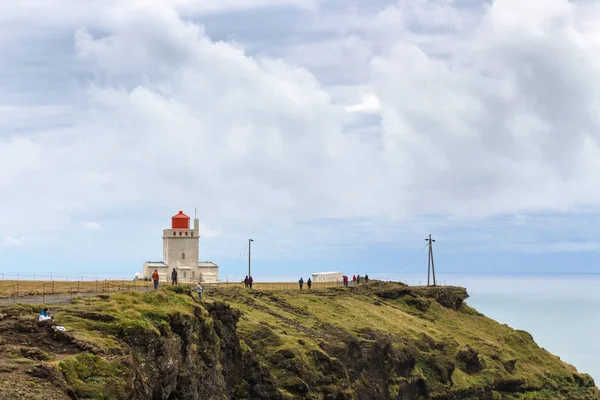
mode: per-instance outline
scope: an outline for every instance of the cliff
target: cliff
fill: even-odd
[[[39,306],[17,305],[0,306],[0,398],[55,399],[403,399],[600,399],[593,380],[536,345],[530,335],[489,319],[463,303],[468,296],[464,288],[413,288],[398,284],[373,283],[356,288],[339,288],[315,291],[263,292],[236,288],[211,291],[203,303],[196,302],[188,288],[175,287],[142,294],[131,292],[76,299],[71,304],[57,307],[56,323],[66,327],[66,332],[37,325]]]

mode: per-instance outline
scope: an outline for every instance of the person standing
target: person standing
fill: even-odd
[[[312,281],[310,277],[307,282],[308,291],[309,290],[311,290],[312,285]]]
[[[178,284],[177,280],[178,278],[178,274],[175,268],[173,268],[171,276],[172,281],[172,285],[176,285]]]
[[[198,282],[197,285],[196,290],[198,294],[199,300],[199,301],[203,301],[202,300],[203,287],[202,287],[200,282]]]
[[[357,275],[356,283],[359,284],[360,284],[360,275]]]
[[[364,280],[365,278],[365,283],[368,283],[368,279],[369,279],[368,275],[365,275]]]
[[[302,290],[304,281],[303,280],[302,276],[299,281],[298,280],[300,290]]]
[[[253,278],[251,275],[249,278],[249,288],[252,289],[253,283]]]
[[[249,286],[249,278],[247,275],[244,280],[245,289],[246,288],[250,287]]]
[[[353,280],[353,286],[355,286],[357,281],[356,275],[353,275],[352,282]]]
[[[159,275],[157,270],[156,268],[152,275],[152,279],[154,284],[154,288],[155,290],[158,289],[159,283]]]

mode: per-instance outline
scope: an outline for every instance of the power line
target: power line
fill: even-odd
[[[416,253],[404,263],[400,266],[396,272],[396,274],[403,272],[403,270],[409,263],[414,262],[414,261],[428,245],[426,245],[423,247]]]
[[[414,258],[413,261],[408,267],[400,278],[401,281],[408,273],[414,265],[415,265],[419,255],[420,255],[427,246],[427,245],[421,249],[417,255],[418,256]]]

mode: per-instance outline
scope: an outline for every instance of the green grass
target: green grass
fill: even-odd
[[[370,396],[395,397],[408,387],[418,385],[425,387],[434,399],[451,398],[477,398],[485,392],[494,399],[600,399],[591,378],[539,347],[528,333],[497,323],[464,304],[457,307],[456,299],[467,296],[461,288],[437,288],[431,292],[399,285],[374,283],[357,288],[334,288],[300,292],[296,290],[275,292],[227,288],[206,292],[207,301],[225,302],[240,313],[236,328],[243,359],[254,359],[272,374],[282,395],[291,399],[351,398]],[[187,346],[190,355],[204,355],[209,352],[215,357],[214,371],[221,371],[220,351],[222,340],[215,325],[223,323],[212,319],[205,307],[194,298],[189,287],[175,286],[145,293],[129,292],[76,299],[71,304],[55,308],[56,323],[65,326],[69,335],[77,341],[88,344],[88,351],[62,358],[56,363],[70,388],[81,398],[116,399],[127,398],[132,387],[134,366],[141,363],[145,343],[158,343],[164,337],[171,337],[178,326],[196,324]],[[481,370],[470,371],[462,354],[471,354],[468,346],[476,350]],[[13,314],[37,314],[40,306],[7,305]],[[243,397],[249,387],[247,382],[237,382],[231,390]]]
[[[322,371],[319,364],[312,361],[310,352],[319,348],[319,343],[339,340],[341,335],[357,338],[361,344],[369,340],[360,333],[365,330],[377,332],[389,338],[392,343],[418,348],[417,365],[412,373],[416,376],[422,375],[430,382],[433,393],[457,392],[495,387],[503,382],[522,381],[522,386],[533,390],[526,396],[546,395],[549,387],[555,397],[560,399],[561,391],[575,390],[574,376],[583,376],[583,380],[592,379],[585,375],[576,375],[576,369],[562,362],[559,358],[540,348],[529,335],[493,321],[465,305],[456,310],[444,307],[434,301],[420,297],[402,296],[395,299],[377,299],[371,290],[338,289],[333,296],[327,291],[311,293],[300,293],[296,291],[256,294],[249,291],[221,290],[215,295],[221,300],[230,302],[244,314],[238,324],[240,336],[253,352],[266,362],[280,382],[288,382],[290,367],[306,382],[317,383],[326,371]],[[480,360],[485,366],[480,372],[468,373],[460,369],[460,362],[456,359],[458,351],[468,344],[478,351]],[[444,381],[443,375],[451,369],[449,363],[455,364],[450,383]],[[433,344],[443,349],[420,350]],[[344,386],[350,382],[339,379],[334,384]],[[282,359],[281,352],[289,352],[289,358]],[[514,370],[510,371],[511,360],[516,362]]]

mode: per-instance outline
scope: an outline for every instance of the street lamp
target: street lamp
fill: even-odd
[[[248,278],[252,277],[251,276],[251,242],[253,242],[253,239],[249,239],[249,243],[248,258]]]

